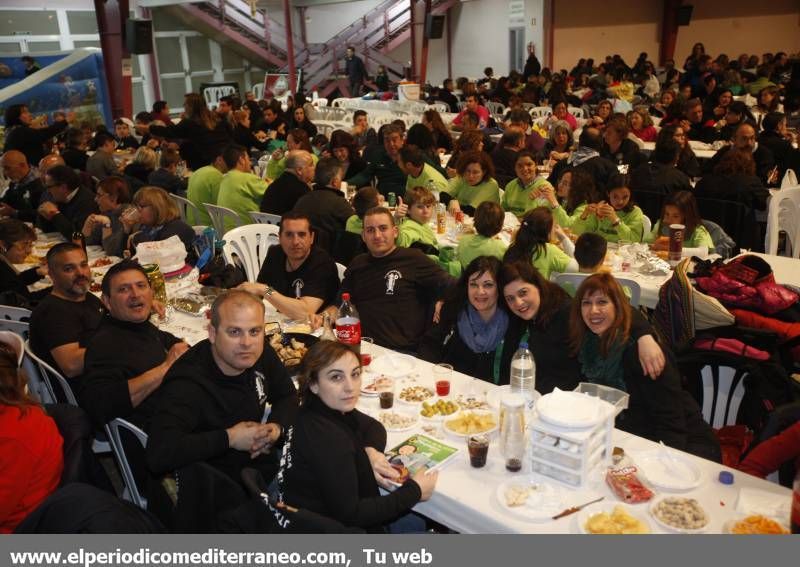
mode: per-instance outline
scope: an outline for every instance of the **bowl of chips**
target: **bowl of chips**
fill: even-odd
[[[493,432],[497,429],[499,421],[495,412],[491,411],[477,410],[462,410],[451,416],[444,417],[444,429],[450,433],[457,436],[464,437],[476,434],[485,434]]]

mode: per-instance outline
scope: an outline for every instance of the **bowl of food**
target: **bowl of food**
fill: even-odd
[[[614,534],[618,535],[639,534],[647,534],[651,533],[649,522],[635,507],[620,503],[601,502],[585,508],[578,513],[577,520],[579,531],[585,534]]]
[[[436,402],[423,402],[420,410],[420,414],[423,419],[430,420],[440,420],[447,416],[454,414],[461,409],[460,408],[459,404],[452,400],[439,398]]]
[[[444,418],[444,429],[450,433],[457,436],[464,437],[477,434],[487,434],[492,432],[497,429],[499,421],[495,412],[491,411],[477,410],[462,410],[453,415]]]
[[[301,362],[311,345],[318,342],[318,338],[312,335],[303,333],[275,333],[267,337],[270,345],[276,353],[284,365],[288,369],[295,369]]]
[[[650,511],[655,521],[662,527],[670,531],[687,534],[700,533],[706,529],[710,521],[710,516],[696,499],[680,497],[664,497],[653,502]]]
[[[788,535],[790,532],[788,528],[778,520],[754,513],[753,515],[743,516],[730,520],[723,525],[723,532],[727,534],[742,535]]]

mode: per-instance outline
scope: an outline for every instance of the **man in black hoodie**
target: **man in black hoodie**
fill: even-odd
[[[211,308],[211,321],[208,328],[209,338],[198,343],[183,355],[169,371],[161,388],[158,409],[151,422],[147,451],[148,465],[152,472],[160,475],[200,462],[206,462],[240,484],[241,469],[254,466],[268,482],[277,470],[277,451],[270,450],[283,439],[283,433],[293,422],[298,406],[297,392],[287,372],[274,351],[264,340],[264,304],[255,296],[242,290],[232,290],[218,297]]]

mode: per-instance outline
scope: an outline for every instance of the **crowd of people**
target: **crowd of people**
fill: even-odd
[[[212,111],[198,93],[187,93],[180,122],[173,122],[165,102],[109,128],[75,125],[71,115],[58,115],[51,126],[41,127],[22,104],[8,107],[2,167],[10,184],[0,200],[0,271],[3,304],[29,307],[31,349],[67,378],[94,431],[121,417],[148,433],[147,450],[129,455],[136,479],[146,488],[150,509],[168,529],[179,531],[260,530],[423,531],[426,523],[410,509],[434,493],[438,475],[417,474],[389,494],[382,494],[400,475],[385,459],[386,430],[357,407],[362,378],[361,358],[351,346],[323,340],[310,348],[301,366],[298,391],[283,364],[265,340],[263,299],[289,319],[309,319],[316,326],[335,314],[346,293],[361,315],[362,333],[384,347],[417,356],[497,385],[508,384],[512,356],[527,343],[541,372],[535,386],[542,394],[587,380],[628,391],[631,405],[616,421],[619,428],[719,462],[720,446],[694,398],[685,391],[672,353],[602,265],[607,242],[643,241],[662,251],[669,224],[685,224],[685,246],[701,257],[719,250],[733,228],[702,219],[697,200],[711,197],[741,202],[753,209],[765,209],[767,190],[800,161],[790,123],[800,74],[785,54],[711,59],[698,43],[680,71],[670,62],[659,72],[644,53],[631,68],[617,55],[598,65],[582,59],[570,73],[542,69],[532,50],[524,71],[495,79],[490,68],[482,81],[446,80],[428,96],[449,105],[457,116],[449,123],[430,108],[413,125],[400,120],[372,129],[367,111],[354,111],[352,129],[318,135],[314,108],[299,95],[286,103],[224,96]],[[151,323],[151,313],[163,311],[141,265],[127,257],[106,271],[98,297],[89,291],[92,276],[85,250],[71,241],[76,232],[111,256],[135,255],[137,244],[178,236],[193,263],[194,225],[210,225],[204,203],[229,207],[247,224],[255,210],[281,216],[278,244],[271,247],[255,281],[220,294],[211,307],[207,338],[192,346]],[[2,469],[0,531],[12,531],[57,488],[63,465],[60,433],[23,387],[20,341],[3,334],[0,343],[0,422],[3,428],[42,431],[25,461]],[[451,217],[474,216],[475,234],[462,237],[454,251],[441,249],[430,221],[445,209]],[[69,240],[49,248],[45,263],[19,273],[37,236],[30,224]],[[573,298],[549,279],[553,272],[589,273]],[[648,219],[636,201],[649,192],[663,196],[657,218]],[[701,164],[688,141],[721,142],[715,157]],[[274,497],[254,507],[249,491],[253,473]],[[185,197],[201,211],[183,220],[171,195]],[[520,222],[509,245],[500,238],[507,212]],[[253,172],[253,153],[270,156],[263,176]],[[27,288],[47,274],[53,286],[35,293]],[[550,107],[549,113],[534,120],[526,105]],[[744,92],[754,96],[753,106],[733,99]],[[135,152],[130,163],[116,159],[118,151]],[[490,112],[485,102],[502,104],[507,113]],[[645,141],[656,145],[649,156],[641,150]],[[336,263],[346,265],[341,282]],[[355,188],[349,199],[341,186]]]

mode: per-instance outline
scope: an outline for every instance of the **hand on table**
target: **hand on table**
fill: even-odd
[[[164,320],[166,316],[166,308],[165,304],[158,300],[153,299],[151,306],[151,312],[157,314],[160,320]]]
[[[428,472],[426,469],[421,470],[412,477],[412,480],[418,484],[422,493],[420,499],[422,502],[429,500],[433,493],[438,479],[438,471]]]
[[[365,447],[365,451],[370,461],[375,479],[379,486],[390,490],[393,486],[390,481],[396,481],[400,475],[399,471],[392,467],[383,453],[371,447]]]
[[[457,213],[461,211],[461,209],[459,203],[456,199],[451,199],[448,205],[448,211],[451,215],[455,215]]]
[[[48,201],[42,203],[38,208],[38,214],[47,220],[51,220],[60,212],[58,208],[54,203]]]

